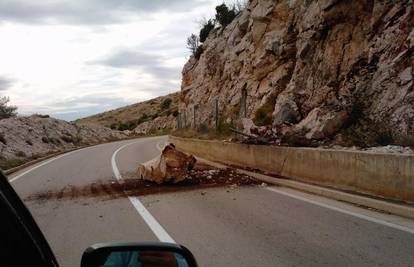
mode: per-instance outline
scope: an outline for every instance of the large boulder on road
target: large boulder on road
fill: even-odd
[[[175,149],[175,146],[172,144],[168,144],[163,150],[160,156],[146,163],[141,165],[138,169],[138,176],[142,179],[154,182],[158,184],[167,182],[176,183],[180,182],[186,179],[188,176],[189,171],[191,171],[195,164],[196,160],[193,155],[188,155]]]

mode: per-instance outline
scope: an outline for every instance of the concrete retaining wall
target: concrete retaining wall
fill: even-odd
[[[386,198],[414,202],[414,155],[402,155],[320,149],[312,148],[296,148],[237,144],[225,142],[178,138],[170,136],[170,142],[174,143],[177,148],[208,160],[257,169],[278,175],[316,184],[326,185],[345,190],[349,190]]]

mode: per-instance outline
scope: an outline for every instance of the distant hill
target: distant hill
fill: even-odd
[[[168,117],[170,118],[177,115],[178,113],[179,92],[159,97],[146,101],[138,103],[112,110],[76,120],[75,123],[81,125],[97,125],[107,127],[118,130],[134,130],[137,126],[146,122],[152,121],[158,118],[164,117]]]
[[[95,144],[124,139],[128,137],[125,133],[111,130],[111,129],[99,126],[85,125],[79,125],[74,123],[56,119],[41,115],[34,115],[30,116],[18,116],[0,120],[0,169],[8,169],[49,154],[65,151],[78,147]]]

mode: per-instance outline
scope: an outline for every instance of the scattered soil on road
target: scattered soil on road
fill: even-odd
[[[120,181],[111,180],[105,181],[99,181],[83,186],[67,186],[60,190],[39,192],[29,196],[24,200],[29,201],[64,200],[69,200],[81,198],[102,198],[107,200],[132,196],[137,196],[184,191],[215,187],[228,186],[234,188],[241,186],[262,184],[258,180],[246,175],[238,173],[232,168],[222,169],[217,169],[204,164],[197,163],[195,167],[189,174],[189,178],[182,182],[175,184],[163,184],[159,185],[155,183],[142,180],[143,179],[124,179]]]

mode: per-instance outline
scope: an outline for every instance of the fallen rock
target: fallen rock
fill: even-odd
[[[242,121],[243,133],[244,133],[248,135],[252,135],[253,134],[252,130],[253,132],[257,127],[252,120],[253,119],[246,118],[242,118],[241,123]]]
[[[278,96],[277,101],[274,108],[273,116],[273,120],[275,125],[280,125],[284,123],[294,123],[298,121],[300,117],[300,112],[299,114],[298,108],[296,104],[292,98],[282,94]]]
[[[187,179],[197,160],[192,155],[188,155],[175,149],[175,146],[172,144],[168,144],[163,150],[160,156],[146,163],[141,165],[138,169],[138,176],[142,179],[154,182],[158,184],[168,182],[177,183]]]
[[[315,108],[310,112],[306,118],[302,120],[299,124],[295,125],[295,130],[297,131],[306,132],[305,137],[308,139],[323,139],[332,135],[339,130],[342,125],[344,124],[348,117],[347,111],[331,111],[321,108]]]

